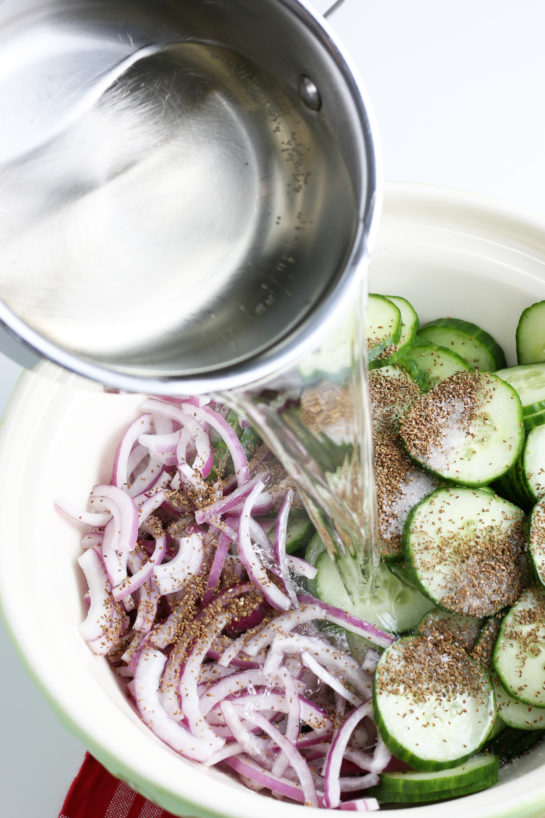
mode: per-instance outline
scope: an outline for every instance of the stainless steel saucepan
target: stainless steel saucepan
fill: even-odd
[[[250,383],[284,369],[353,298],[359,268],[371,241],[378,209],[377,153],[367,100],[345,54],[321,16],[300,0],[5,0],[0,5],[0,311],[4,334],[3,347],[27,363],[35,352],[87,377],[117,388],[167,394],[218,391]]]

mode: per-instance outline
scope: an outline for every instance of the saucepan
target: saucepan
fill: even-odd
[[[297,0],[7,0],[0,5],[0,236],[0,311],[4,349],[28,366],[39,355],[112,388],[169,394],[231,389],[283,371],[349,305],[374,238],[380,205],[380,175],[375,131],[366,96],[348,58],[321,16]]]

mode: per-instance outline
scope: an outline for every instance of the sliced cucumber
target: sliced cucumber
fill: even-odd
[[[396,345],[398,350],[402,349],[406,345],[412,342],[414,339],[419,327],[419,319],[415,310],[408,300],[402,297],[390,295],[386,297],[395,304],[400,311],[402,324],[402,328],[401,335]]]
[[[316,596],[331,605],[350,612],[363,619],[394,633],[400,633],[412,629],[420,620],[423,614],[434,606],[421,592],[403,583],[401,579],[390,572],[386,565],[379,565],[375,583],[376,589],[366,599],[362,599],[355,605],[351,602],[335,563],[325,551],[318,558],[316,565],[318,571],[316,579]]]
[[[528,431],[519,457],[513,467],[497,482],[497,491],[525,509],[529,509],[540,499],[545,495],[545,423],[532,428]]]
[[[523,412],[523,416],[524,424],[527,430],[531,430],[531,429],[541,425],[545,424],[545,405],[542,409],[530,414]]]
[[[545,708],[545,589],[541,587],[535,587],[525,590],[503,620],[493,653],[493,666],[507,692],[516,699],[526,704]]]
[[[316,532],[312,522],[305,511],[301,509],[293,509],[290,513],[287,526],[286,535],[286,549],[287,553],[292,554],[301,549],[306,547]]]
[[[497,708],[499,717],[509,727],[526,730],[541,730],[545,729],[545,708],[533,706],[525,704],[509,695],[496,674],[491,674],[494,687]]]
[[[545,495],[545,424],[536,427],[530,430],[527,435],[521,455],[519,459],[521,478],[524,487],[532,501],[536,502]]]
[[[545,586],[545,498],[542,498],[534,507],[530,516],[529,539],[529,551],[530,557],[540,583]]]
[[[425,391],[432,388],[446,378],[458,372],[469,370],[469,366],[461,357],[451,350],[437,346],[421,338],[417,334],[414,343],[402,349],[395,357],[396,365],[400,366],[413,376],[421,388]]]
[[[423,803],[459,797],[491,787],[498,782],[499,759],[492,754],[484,753],[476,756],[463,763],[445,770],[434,772],[385,772],[381,774],[380,784],[368,793],[384,803]]]
[[[492,683],[486,670],[476,662],[455,642],[429,636],[416,635],[399,639],[384,651],[378,663],[374,679],[374,698],[376,723],[382,737],[393,754],[417,770],[436,770],[450,767],[471,757],[484,745],[494,724],[496,714]]]
[[[516,332],[516,337],[517,359],[519,364],[527,364],[545,362],[545,300],[533,304],[524,310],[521,315],[518,324]]]
[[[421,588],[435,603],[452,612],[479,617],[489,616],[515,601],[524,585],[521,557],[526,543],[525,515],[519,508],[490,492],[462,487],[440,489],[419,503],[409,514],[403,532],[405,558]]]
[[[523,417],[525,425],[530,428],[541,423],[545,423],[545,363],[535,363],[510,367],[498,370],[496,375],[511,385],[517,392],[520,398],[523,412]]]
[[[481,486],[496,480],[508,471],[517,459],[524,440],[520,399],[514,389],[493,374],[475,371],[458,373],[441,382],[412,405],[402,421],[400,433],[408,454],[426,469],[445,479],[469,486]]]
[[[384,296],[376,294],[370,294],[368,298],[366,321],[366,332],[369,367],[373,368],[377,366],[392,353],[401,336],[403,327],[400,309],[390,300]]]
[[[417,632],[422,635],[442,634],[457,641],[463,649],[469,652],[473,649],[481,631],[482,620],[476,617],[453,613],[437,608],[424,615],[417,628]]]
[[[420,329],[419,336],[437,345],[450,349],[462,357],[467,363],[471,369],[479,369],[485,371],[493,371],[506,366],[506,362],[504,352],[492,336],[480,327],[470,322],[454,318],[441,318],[429,323]]]

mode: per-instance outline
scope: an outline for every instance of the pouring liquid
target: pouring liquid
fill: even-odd
[[[321,347],[302,357],[293,369],[264,384],[254,384],[251,389],[222,393],[220,399],[237,411],[252,424],[295,482],[306,509],[329,553],[336,563],[350,598],[355,602],[370,591],[378,562],[378,551],[375,546],[376,498],[374,478],[369,397],[368,392],[364,320],[367,295],[367,279],[363,276],[352,311],[323,341]]]

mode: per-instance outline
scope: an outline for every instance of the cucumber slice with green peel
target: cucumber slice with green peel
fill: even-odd
[[[538,424],[537,420],[542,417],[541,423],[545,421],[545,363],[532,363],[499,369],[495,374],[514,388],[519,396],[521,402],[524,422],[528,429]]]
[[[404,348],[394,357],[396,365],[405,369],[417,382],[422,390],[426,391],[432,388],[443,380],[456,372],[469,371],[469,366],[461,357],[451,350],[438,346],[420,338],[418,333],[413,344]]]
[[[533,504],[545,496],[545,424],[536,427],[528,432],[518,463],[521,483]]]
[[[390,300],[384,296],[376,294],[369,294],[368,299],[366,318],[366,331],[368,362],[370,369],[379,366],[393,351],[401,336],[403,327],[400,309]]]
[[[516,339],[517,359],[519,364],[527,364],[545,362],[545,300],[533,304],[524,310],[521,315],[518,324],[516,332]]]
[[[416,770],[440,770],[465,761],[479,751],[486,741],[493,727],[496,716],[493,688],[488,672],[468,655],[456,642],[439,637],[416,635],[399,639],[386,649],[380,658],[375,672],[373,693],[376,723],[381,736],[392,753]]]
[[[493,667],[505,689],[514,698],[529,705],[545,708],[545,588],[535,586],[524,591],[503,619],[493,653]]]
[[[469,486],[482,486],[496,480],[508,471],[517,459],[524,441],[521,404],[516,391],[504,381],[490,373],[476,371],[457,373],[444,380],[412,404],[402,421],[400,433],[408,454],[425,469],[444,479]]]
[[[500,719],[508,726],[513,728],[527,730],[541,730],[545,729],[545,708],[533,706],[525,704],[509,695],[496,674],[492,673],[491,677],[494,686],[496,705]]]
[[[408,300],[402,297],[388,295],[387,298],[397,306],[401,314],[402,328],[401,335],[396,345],[398,350],[402,348],[413,341],[419,328],[419,319],[415,310]]]
[[[525,427],[528,431],[537,426],[545,425],[545,407],[543,410],[530,414],[526,414],[523,408],[523,418]]]
[[[507,725],[503,721],[499,715],[497,715],[492,729],[487,740],[487,744],[484,749],[487,750],[490,743],[494,738],[507,728]]]
[[[421,590],[438,605],[450,611],[480,618],[492,615],[516,600],[524,586],[525,579],[522,558],[526,542],[525,516],[522,510],[505,500],[487,491],[462,487],[441,488],[420,502],[409,514],[403,532],[404,553],[407,564],[412,570]]]
[[[425,635],[441,634],[456,641],[468,652],[472,650],[481,632],[482,619],[462,614],[457,614],[437,608],[425,614],[416,629],[418,634]]]
[[[380,784],[369,790],[369,794],[383,803],[424,803],[459,797],[487,789],[498,782],[499,760],[497,756],[487,753],[481,753],[463,763],[445,770],[433,772],[419,772],[415,771],[382,773]]]
[[[540,583],[545,586],[545,498],[542,498],[534,507],[530,516],[529,537],[529,550],[530,558]]]
[[[514,465],[497,483],[498,492],[527,510],[531,509],[538,500],[545,496],[545,423],[530,429],[527,433],[520,456]]]
[[[383,564],[378,567],[375,583],[376,589],[370,592],[368,597],[353,604],[344,586],[337,565],[325,551],[317,558],[316,567],[318,572],[315,580],[316,596],[323,601],[340,609],[346,610],[363,619],[394,633],[401,633],[412,629],[420,620],[423,614],[434,606],[420,591],[403,583],[401,579],[390,572],[387,566]]]
[[[307,513],[301,509],[294,509],[290,512],[286,532],[286,550],[288,554],[292,554],[297,551],[306,547],[316,532],[315,528]]]
[[[451,350],[461,356],[467,363],[471,369],[479,369],[485,371],[493,371],[506,366],[505,354],[500,346],[490,334],[475,324],[456,318],[441,318],[427,324],[419,330],[419,336],[437,345]]]

